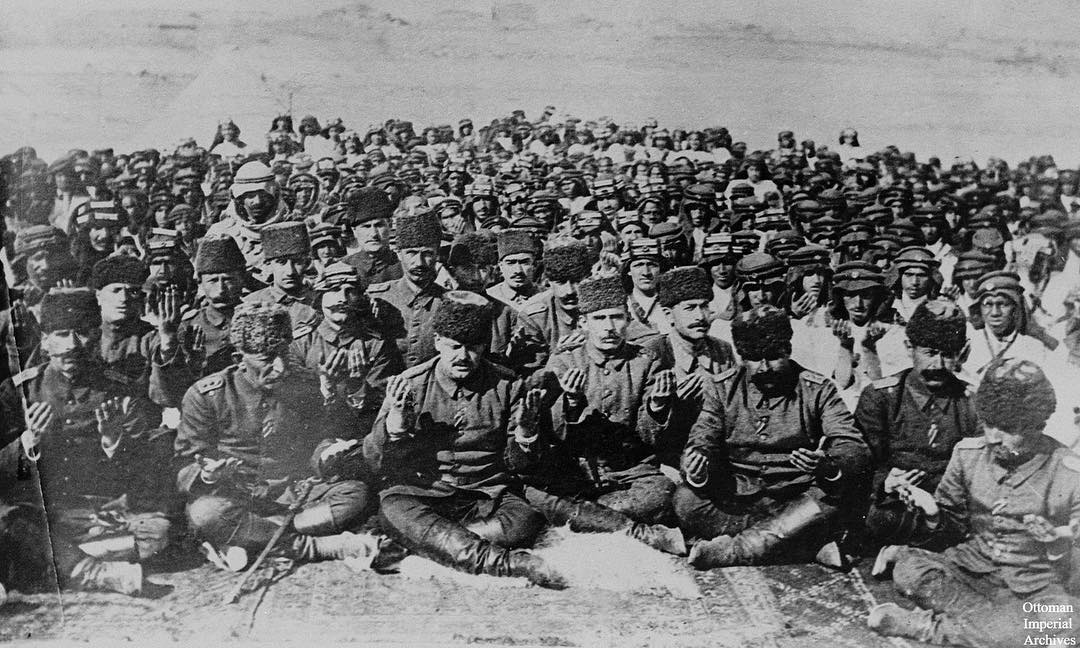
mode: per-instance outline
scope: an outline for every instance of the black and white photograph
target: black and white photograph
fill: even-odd
[[[728,0],[0,0],[0,484],[0,641],[17,645],[277,645],[758,648],[872,648],[1077,646],[1080,598],[1080,11],[1069,0],[778,0],[769,3]]]

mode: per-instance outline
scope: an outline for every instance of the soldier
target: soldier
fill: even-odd
[[[666,333],[671,329],[668,319],[659,303],[657,291],[657,280],[665,266],[660,241],[649,238],[641,238],[630,243],[627,252],[627,260],[625,264],[625,275],[628,279],[629,287],[627,302],[628,310],[633,320],[643,328],[653,332]]]
[[[538,557],[522,549],[531,545],[544,526],[544,518],[523,499],[520,481],[513,475],[542,458],[538,440],[541,406],[539,390],[524,391],[522,383],[509,373],[483,359],[491,329],[489,301],[473,293],[452,290],[437,302],[432,323],[438,356],[415,366],[390,381],[385,402],[364,447],[365,456],[387,485],[380,495],[382,516],[386,530],[412,551],[464,572],[501,576],[523,576],[543,587],[562,588],[566,583]]]
[[[360,433],[369,429],[379,405],[383,402],[387,380],[403,371],[405,366],[396,344],[382,334],[370,310],[370,304],[363,291],[363,281],[359,269],[340,262],[331,265],[320,275],[315,285],[322,311],[322,319],[318,326],[306,335],[293,340],[291,349],[307,368],[320,375],[324,397],[333,402],[346,403],[361,416],[355,427]]]
[[[62,584],[73,588],[102,589],[137,595],[142,589],[142,563],[167,546],[170,523],[165,516],[172,489],[160,476],[169,474],[171,435],[158,429],[161,411],[122,374],[106,367],[95,349],[100,338],[101,313],[93,292],[85,289],[58,289],[44,296],[42,303],[42,351],[48,356],[45,364],[31,367],[15,377],[15,383],[25,391],[27,428],[21,440],[26,457],[36,462],[53,541],[54,557]]]
[[[957,376],[967,344],[964,315],[953,302],[942,298],[921,303],[906,325],[906,335],[912,361],[912,368],[873,382],[862,393],[855,411],[856,426],[864,435],[873,453],[874,467],[870,508],[866,522],[871,546],[886,544],[907,544],[915,522],[900,498],[899,491],[905,484],[916,485],[928,490],[935,490],[957,441],[978,434],[974,408],[968,395],[968,385]]]
[[[423,212],[399,215],[395,220],[397,254],[404,273],[401,278],[369,286],[367,292],[388,335],[395,339],[407,366],[412,367],[435,356],[431,333],[431,319],[438,301],[446,290],[436,283],[438,254],[442,232],[437,216],[432,211]]]
[[[44,294],[61,282],[68,282],[74,277],[77,265],[70,253],[70,245],[67,235],[58,229],[47,225],[32,225],[21,230],[16,234],[12,264],[16,274],[16,283],[12,288],[19,299],[34,312]]]
[[[536,269],[541,257],[540,248],[535,238],[527,232],[515,230],[507,230],[498,233],[497,245],[498,263],[502,281],[487,289],[487,294],[493,298],[503,302],[515,309],[519,309],[539,291],[536,285]]]
[[[229,341],[229,327],[235,307],[241,303],[241,295],[244,279],[245,259],[233,238],[220,236],[202,239],[196,259],[195,270],[199,282],[201,301],[182,315],[178,333],[181,348],[187,356],[186,363],[193,381],[226,368],[234,363],[234,348]]]
[[[890,273],[895,275],[895,281],[892,286],[894,298],[895,324],[904,325],[910,319],[916,307],[927,299],[935,296],[940,288],[938,269],[939,262],[928,249],[920,246],[909,246],[900,250],[893,262]]]
[[[918,486],[906,485],[900,491],[918,523],[919,534],[929,548],[947,547],[941,553],[914,547],[896,547],[892,555],[895,588],[918,604],[916,610],[906,610],[891,602],[872,608],[867,624],[882,635],[908,637],[930,643],[977,647],[1022,645],[1045,638],[1030,629],[1035,622],[1073,622],[1071,615],[1053,611],[1072,612],[1078,600],[1066,592],[1076,593],[1080,524],[1080,459],[1043,432],[1056,403],[1053,387],[1039,368],[1028,360],[1006,359],[989,367],[975,395],[975,407],[984,435],[959,441],[934,495]]]
[[[230,327],[230,340],[240,356],[238,363],[196,382],[185,393],[175,447],[177,459],[184,463],[177,476],[177,488],[188,498],[187,515],[191,530],[237,568],[242,568],[248,558],[263,549],[281,524],[279,516],[292,504],[302,506],[280,546],[289,557],[302,560],[342,558],[363,546],[349,530],[362,523],[368,511],[368,487],[339,459],[357,444],[346,440],[354,431],[341,429],[348,421],[340,407],[328,407],[313,374],[292,368],[287,360],[294,331],[287,310],[279,304],[258,302],[237,306]],[[302,480],[312,487],[305,497],[299,484]],[[312,470],[319,479],[311,480]]]
[[[578,284],[589,275],[596,257],[585,244],[579,241],[559,240],[550,244],[544,255],[544,275],[549,285],[548,289],[533,296],[520,308],[525,333],[532,343],[540,347],[538,365],[543,366],[549,355],[563,349],[580,345],[584,338],[580,322],[578,302]]]
[[[271,169],[258,160],[244,163],[237,171],[230,186],[232,201],[224,211],[222,219],[208,228],[207,236],[226,235],[235,239],[245,258],[249,267],[254,269],[254,278],[268,284],[269,278],[264,270],[260,232],[268,225],[282,221],[287,217],[288,207],[280,197],[280,188]]]
[[[1042,366],[1052,361],[1052,353],[1042,341],[1028,334],[1030,315],[1025,307],[1024,289],[1019,276],[1015,273],[1004,271],[992,271],[982,275],[976,284],[974,297],[978,306],[972,317],[971,350],[964,364],[965,371],[974,377],[981,376],[984,370],[995,361],[1004,358],[1021,358],[1031,360]]]
[[[141,261],[127,256],[113,256],[98,262],[93,268],[91,283],[99,303],[102,322],[99,353],[107,368],[116,372],[116,379],[125,381],[140,394],[148,394],[153,402],[163,407],[176,407],[189,380],[184,354],[179,351],[177,332],[182,313],[181,292],[173,285],[158,292],[157,303],[146,308],[157,322],[156,326],[143,319],[145,296],[142,288],[150,272]]]
[[[393,206],[385,192],[375,187],[362,189],[351,204],[346,225],[350,228],[357,250],[341,260],[360,269],[362,276],[367,284],[386,282],[401,279],[403,275],[402,265],[390,246],[391,224]]]
[[[242,300],[249,303],[262,302],[276,303],[285,307],[295,328],[294,334],[297,338],[305,336],[318,325],[320,315],[312,306],[315,295],[305,282],[305,275],[311,263],[310,242],[306,226],[302,222],[291,221],[269,225],[261,231],[262,254],[269,269],[272,284],[249,294]]]
[[[718,376],[706,391],[701,413],[691,430],[682,461],[684,480],[675,495],[675,507],[683,532],[701,539],[691,548],[690,563],[700,569],[772,562],[801,549],[829,549],[829,555],[820,552],[817,559],[836,565],[840,559],[830,541],[839,538],[841,509],[851,506],[869,469],[869,452],[835,386],[824,376],[806,370],[790,359],[791,326],[784,311],[765,304],[741,313],[733,322],[732,333],[741,364]]]
[[[579,291],[585,341],[574,348],[554,353],[536,380],[544,386],[552,413],[555,438],[551,440],[552,456],[529,483],[560,497],[578,497],[593,500],[639,522],[654,524],[672,520],[671,497],[675,484],[661,473],[653,445],[668,425],[674,392],[673,371],[663,369],[656,353],[626,340],[628,321],[625,292],[618,275],[606,275],[582,281]]]
[[[708,335],[711,316],[709,305],[713,295],[712,286],[704,270],[696,267],[679,267],[660,275],[658,283],[658,301],[670,323],[670,331],[647,342],[645,346],[659,357],[664,366],[673,369],[676,384],[671,421],[665,432],[655,443],[658,459],[676,475],[689,430],[698,417],[706,383],[735,365],[736,359],[730,344]]]

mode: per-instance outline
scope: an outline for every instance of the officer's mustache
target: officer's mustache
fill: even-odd
[[[948,379],[950,372],[943,369],[927,369],[921,371],[921,376],[925,381],[942,382]]]

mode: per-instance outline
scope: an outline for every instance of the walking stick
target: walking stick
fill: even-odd
[[[251,566],[247,569],[225,599],[225,604],[235,604],[241,598],[243,587],[260,567],[270,553],[275,547],[306,501],[312,489],[314,482],[308,478],[298,483],[297,499],[289,507],[286,517],[282,525],[277,529]]]

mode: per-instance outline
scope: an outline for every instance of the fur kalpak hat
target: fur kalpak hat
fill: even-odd
[[[92,270],[91,285],[95,290],[99,290],[111,284],[118,283],[136,285],[141,287],[149,275],[149,270],[142,261],[126,255],[118,255],[105,258],[95,264]]]
[[[658,298],[661,305],[670,308],[683,301],[699,299],[711,300],[713,296],[711,282],[703,269],[696,267],[678,267],[660,275],[658,282]]]
[[[415,213],[398,215],[394,220],[396,236],[396,247],[400,250],[425,247],[438,248],[442,238],[442,229],[437,213],[430,211],[420,211]]]
[[[86,330],[98,327],[101,323],[100,309],[95,294],[89,289],[54,289],[44,295],[41,302],[41,329],[45,332],[50,332],[58,330]]]
[[[453,242],[446,263],[451,266],[475,265],[480,266],[494,266],[498,261],[496,236],[488,231],[478,231],[461,234]]]
[[[951,355],[960,353],[966,344],[966,319],[961,309],[952,301],[945,299],[925,300],[918,306],[906,326],[906,334],[912,345],[937,349]]]
[[[449,291],[443,295],[435,309],[432,322],[434,332],[439,335],[465,345],[484,344],[490,344],[492,309],[489,300],[478,294],[466,291]]]
[[[1049,380],[1039,367],[1031,361],[1010,358],[993,363],[986,370],[975,395],[976,413],[985,425],[1013,433],[1024,432],[1030,434],[1038,434],[1055,409],[1057,403],[1053,387]]]
[[[748,360],[777,359],[791,354],[791,340],[793,333],[789,318],[784,311],[774,306],[765,304],[740,313],[732,322],[731,329],[734,346],[741,357]]]
[[[573,240],[564,241],[560,241],[551,245],[544,253],[545,276],[552,281],[563,281],[578,282],[588,276],[592,266],[595,262],[594,254],[584,242]]]
[[[505,230],[497,233],[497,247],[498,257],[500,260],[508,255],[526,253],[537,255],[539,250],[537,243],[533,237],[529,232],[517,230]]]
[[[230,327],[229,340],[240,352],[258,354],[269,353],[293,341],[292,324],[288,311],[281,305],[269,302],[254,302],[250,303],[242,303],[236,307]]]
[[[264,259],[269,260],[296,255],[306,255],[310,253],[310,241],[306,226],[301,222],[293,221],[267,225],[261,232]]]
[[[626,307],[626,294],[620,277],[616,275],[605,275],[581,281],[578,288],[579,310],[583,315],[604,309]]]
[[[246,261],[235,240],[231,237],[222,237],[204,238],[200,244],[196,257],[195,270],[198,275],[232,272],[245,270]]]

